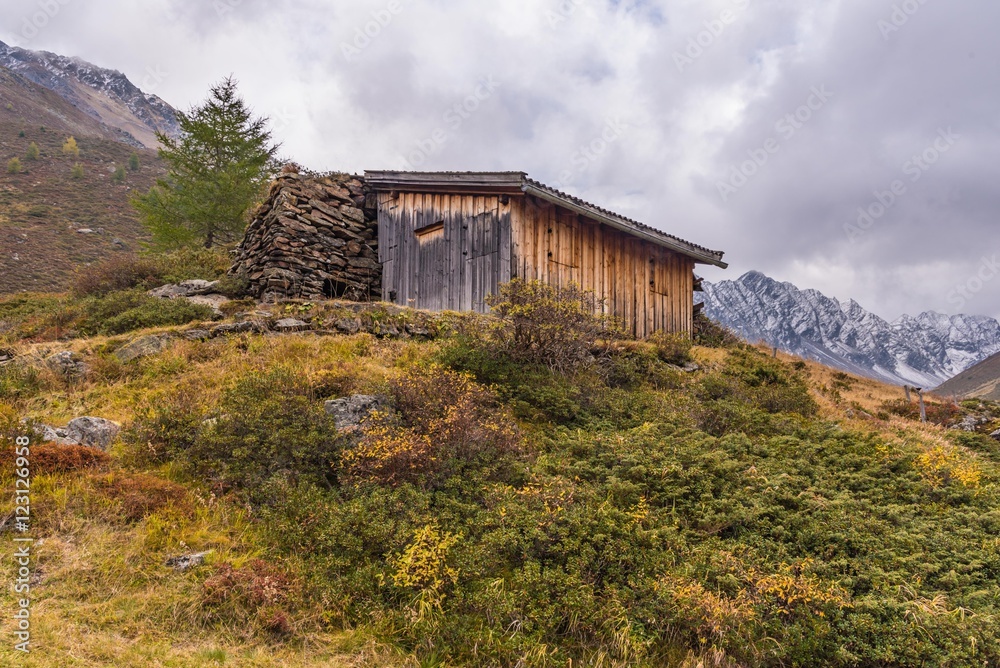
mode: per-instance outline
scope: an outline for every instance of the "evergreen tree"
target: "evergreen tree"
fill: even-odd
[[[139,157],[137,153],[133,152],[130,156],[129,161],[129,169],[132,171],[139,171],[140,167],[140,161]]]
[[[37,160],[40,155],[40,150],[38,144],[35,142],[31,142],[27,150],[26,159],[31,160]]]
[[[168,174],[147,193],[132,200],[153,236],[154,245],[163,248],[183,246],[198,243],[207,248],[234,241],[244,229],[246,215],[257,199],[276,166],[275,156],[279,147],[273,143],[266,117],[254,118],[248,106],[237,94],[237,84],[231,77],[212,87],[210,95],[204,104],[178,116],[182,134],[178,140],[158,132],[157,137],[161,144],[159,155],[168,164]]]
[[[71,178],[78,180],[83,178],[85,174],[84,167],[82,163],[77,162],[73,166],[71,170]]]

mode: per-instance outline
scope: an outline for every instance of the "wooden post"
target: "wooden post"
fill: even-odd
[[[779,347],[775,346],[773,348],[772,356],[773,358],[777,358],[778,348]]]
[[[920,415],[922,424],[927,422],[926,410],[921,388],[914,388],[917,394],[919,402],[920,408]]]
[[[905,392],[906,396],[906,400],[908,404],[912,401],[910,392],[910,388],[908,385],[904,385],[903,388]]]

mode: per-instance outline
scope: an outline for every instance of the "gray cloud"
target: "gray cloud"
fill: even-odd
[[[421,154],[424,169],[517,169],[694,241],[726,250],[732,270],[705,272],[714,281],[753,268],[843,298],[851,297],[886,317],[929,309],[957,311],[956,288],[976,284],[984,259],[1000,253],[996,220],[1000,196],[991,169],[1000,159],[1000,91],[996,86],[1000,47],[994,37],[1000,6],[985,0],[671,0],[510,0],[492,4],[470,0],[240,1],[9,0],[0,9],[0,40],[77,56],[155,84],[155,92],[182,109],[199,102],[210,84],[233,72],[256,111],[272,116],[286,155],[317,169],[403,168]],[[960,304],[966,312],[1000,315],[999,278],[986,280]],[[860,235],[845,229],[899,180],[906,187]],[[959,136],[915,181],[912,161],[949,128]],[[742,167],[753,174],[724,200],[719,189]],[[29,39],[23,31],[41,11],[47,19]],[[829,98],[805,110],[816,87],[830,92]],[[483,97],[480,82],[491,79],[500,85]]]

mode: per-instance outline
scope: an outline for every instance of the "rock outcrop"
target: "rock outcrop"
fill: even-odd
[[[211,308],[217,317],[222,317],[221,307],[230,301],[228,297],[217,292],[219,281],[208,281],[196,279],[183,281],[178,284],[169,284],[147,291],[150,296],[163,299],[184,299],[191,303]]]
[[[267,199],[257,212],[237,250],[237,258],[229,273],[245,275],[249,282],[251,295],[261,300],[337,298],[362,301],[379,298],[381,290],[381,267],[378,261],[376,201],[361,177],[341,174],[315,177],[285,171],[272,183]]]
[[[115,351],[114,355],[121,363],[128,363],[134,360],[159,354],[169,346],[171,341],[174,337],[169,334],[160,334],[158,335],[148,335],[136,339]]]
[[[43,424],[35,425],[36,433],[45,441],[63,445],[80,445],[107,450],[121,431],[121,425],[106,419],[97,417],[79,417],[70,421],[65,428],[56,428]]]
[[[326,401],[324,407],[327,414],[334,420],[335,426],[339,430],[352,430],[357,428],[371,413],[380,409],[388,404],[388,398],[380,395],[354,395],[347,397]]]

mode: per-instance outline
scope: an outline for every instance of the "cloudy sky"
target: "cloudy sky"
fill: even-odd
[[[125,73],[138,85],[184,110],[202,100],[211,84],[232,73],[256,112],[271,117],[286,156],[316,170],[403,169],[516,170],[695,242],[725,251],[730,270],[705,269],[708,280],[735,278],[750,269],[861,304],[888,319],[929,309],[1000,316],[1000,227],[1000,169],[1000,2],[989,0],[177,0],[5,0],[0,8],[0,39],[15,45],[73,55]]]

